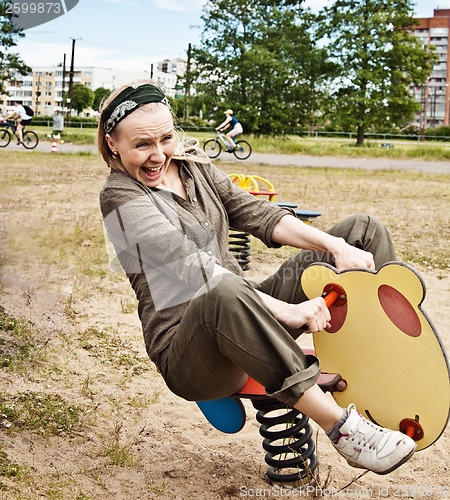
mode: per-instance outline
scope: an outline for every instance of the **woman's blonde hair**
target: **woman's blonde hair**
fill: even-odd
[[[170,105],[157,102],[151,102],[133,111],[136,112],[142,109],[155,111],[161,106],[165,106],[169,108],[173,118],[176,143],[176,149],[172,159],[179,160],[184,160],[189,159],[205,163],[210,161],[204,152],[199,146],[197,141],[192,138],[188,138],[182,130],[176,126],[177,119]],[[108,144],[106,138],[107,133],[105,132],[102,120],[102,114],[110,103],[123,91],[129,87],[137,84],[146,83],[156,85],[152,80],[146,81],[140,80],[123,86],[113,91],[102,103],[100,107],[100,117],[97,134],[97,142],[99,151],[105,162],[111,169],[126,172],[123,166],[119,155],[114,154]],[[114,129],[109,135],[117,133]]]

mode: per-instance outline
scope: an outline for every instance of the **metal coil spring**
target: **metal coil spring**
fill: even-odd
[[[250,256],[250,235],[247,233],[240,233],[230,229],[228,240],[228,247],[231,252],[240,264],[242,270],[249,270]]]
[[[260,435],[265,438],[263,442],[263,447],[266,452],[265,460],[269,467],[266,473],[270,479],[280,482],[291,482],[306,478],[312,483],[317,463],[317,458],[315,454],[315,443],[312,437],[312,429],[308,417],[297,410],[288,407],[276,399],[252,401],[253,405],[257,410],[256,418],[260,425]],[[284,429],[274,431],[273,427],[284,423]],[[283,474],[283,469],[297,469],[293,472]],[[277,415],[271,417],[269,413],[277,411]],[[278,440],[283,440],[283,444],[273,444]],[[278,410],[286,410],[281,415]]]

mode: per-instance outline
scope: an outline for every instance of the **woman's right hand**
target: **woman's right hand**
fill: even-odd
[[[325,301],[321,296],[298,304],[293,304],[281,301],[261,292],[258,292],[262,299],[278,321],[289,333],[295,337],[304,332],[314,333],[322,330],[330,326],[331,316]]]
[[[284,327],[288,332],[296,336],[303,332],[307,332],[311,333],[318,332],[330,326],[331,315],[326,305],[325,301],[321,296],[298,304],[283,303],[275,315],[277,319]]]

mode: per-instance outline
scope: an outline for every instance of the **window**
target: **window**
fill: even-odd
[[[444,35],[448,34],[448,28],[444,28],[440,27],[442,28],[431,28],[430,33],[432,36],[435,35]]]

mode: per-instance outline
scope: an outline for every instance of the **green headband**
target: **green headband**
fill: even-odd
[[[118,94],[108,105],[102,112],[101,117],[101,121],[105,132],[110,134],[119,122],[139,107],[152,102],[160,102],[166,105],[170,105],[168,99],[159,87],[153,84],[139,83],[128,87]]]

